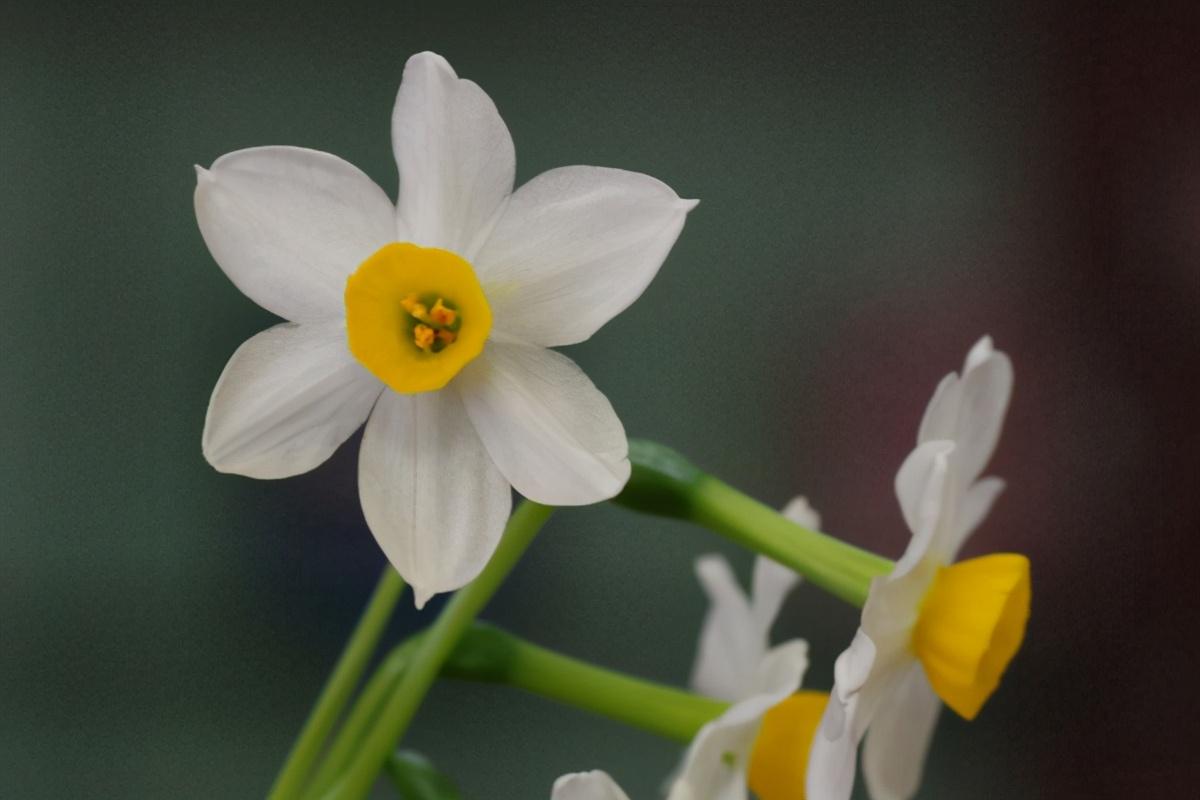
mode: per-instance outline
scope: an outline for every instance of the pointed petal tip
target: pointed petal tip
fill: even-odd
[[[689,212],[699,205],[700,201],[699,199],[686,199],[680,198],[679,203],[679,207],[685,212]]]
[[[436,592],[411,584],[414,607],[419,611],[423,609],[427,603],[436,593]]]
[[[964,376],[969,371],[977,367],[989,359],[995,352],[992,336],[984,334],[972,347],[969,352],[965,361],[963,372]]]
[[[210,170],[198,164],[194,164],[194,167],[198,182],[212,181],[215,179]]]

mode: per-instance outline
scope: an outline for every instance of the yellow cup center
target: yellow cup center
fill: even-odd
[[[1023,640],[1031,602],[1030,564],[1026,557],[1014,554],[996,554],[963,561],[940,569],[923,602],[912,640],[913,649],[922,664],[934,690],[948,706],[966,719],[973,719],[997,687],[1003,672],[1018,650]]]
[[[760,800],[805,800],[805,774],[811,744],[829,698],[825,692],[801,691],[789,697],[772,708],[764,717],[751,754],[748,776],[748,785]]]
[[[344,292],[348,346],[359,362],[392,389],[402,394],[440,390],[468,363],[482,352],[492,325],[491,310],[470,264],[452,252],[404,243],[391,243],[381,248],[363,262],[349,278]]]

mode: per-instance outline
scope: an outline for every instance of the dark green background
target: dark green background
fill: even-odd
[[[985,331],[1014,356],[1018,378],[1013,413],[994,468],[1011,486],[973,549],[1021,549],[1035,558],[1035,609],[1027,645],[998,695],[975,724],[943,718],[922,797],[1168,797],[1200,779],[1183,744],[1194,724],[1195,610],[1189,564],[1200,519],[1195,421],[1200,285],[1200,99],[1194,18],[1013,4],[886,9],[873,5],[594,4],[573,9],[547,4],[200,4],[189,12],[160,5],[5,2],[0,20],[0,488],[0,796],[247,798],[263,794],[383,563],[357,507],[354,440],[316,472],[284,482],[256,482],[211,471],[198,446],[209,391],[235,346],[275,320],[239,294],[210,259],[193,220],[193,167],[244,146],[290,143],[336,152],[395,192],[388,116],[406,57],[432,48],[492,94],[517,143],[519,183],[550,167],[583,162],[646,171],[701,202],[662,271],[640,302],[571,354],[610,397],[631,435],[659,438],[772,505],[806,492],[833,532],[894,557],[907,539],[889,487],[933,386]],[[658,680],[685,681],[704,604],[690,568],[696,554],[720,549],[746,574],[750,560],[707,533],[603,507],[559,514],[488,610],[487,618],[564,651]],[[422,709],[409,741],[455,775],[469,798],[545,798],[557,774],[601,766],[637,798],[653,797],[678,757],[675,746],[509,690],[444,683]],[[805,588],[788,605],[775,634],[809,638],[815,659],[807,685],[828,688],[833,659],[853,633],[854,611]],[[429,622],[406,606],[390,636]]]

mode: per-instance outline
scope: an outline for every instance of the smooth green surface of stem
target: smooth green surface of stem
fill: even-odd
[[[894,565],[891,561],[819,532],[807,529],[789,520],[778,512],[707,474],[696,483],[692,496],[691,518],[739,544],[761,553],[798,572],[813,583],[847,602],[860,607],[864,604],[873,578],[890,572]]]
[[[498,588],[552,512],[551,508],[526,500],[515,510],[489,563],[475,580],[457,592],[425,635],[375,725],[362,744],[345,774],[326,796],[327,800],[361,800],[366,797],[445,661],[454,649],[462,635]]]
[[[362,615],[335,666],[268,795],[269,800],[291,800],[299,796],[317,754],[358,682],[405,587],[405,582],[389,565],[384,570]]]
[[[420,633],[393,648],[377,668],[356,700],[324,759],[321,762],[304,795],[305,800],[319,798],[335,781],[347,766],[376,719],[386,700],[396,686],[419,641]]]
[[[443,674],[457,678],[502,683],[600,715],[682,743],[689,742],[702,726],[725,711],[727,704],[679,689],[632,677],[554,652],[494,628],[477,625],[468,634],[446,664]]]
[[[894,565],[891,561],[819,532],[807,529],[699,469],[677,451],[656,442],[635,439],[629,441],[629,455],[632,465],[630,480],[613,502],[641,512],[695,522],[725,536],[738,544],[770,557],[800,573],[813,583],[856,606],[864,605],[872,578],[891,571]]]

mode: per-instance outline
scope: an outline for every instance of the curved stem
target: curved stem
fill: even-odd
[[[366,607],[287,758],[268,795],[269,800],[291,800],[298,796],[326,737],[333,726],[358,682],[405,587],[403,579],[389,565],[384,570]]]
[[[526,500],[513,513],[494,555],[479,576],[472,582],[458,591],[423,638],[381,714],[377,723],[365,739],[344,775],[325,797],[329,800],[361,800],[366,797],[392,751],[402,736],[442,666],[467,628],[501,584],[552,512],[551,508]]]
[[[618,673],[544,648],[492,627],[476,624],[464,638],[443,669],[443,675],[456,678],[506,684],[683,743],[689,742],[703,725],[720,715],[728,707],[725,703],[672,687]]]
[[[805,528],[789,520],[778,512],[709,475],[705,475],[696,482],[691,498],[691,519],[754,551],[761,553],[798,572],[813,583],[847,602],[859,607],[864,605],[873,578],[890,572],[894,565],[891,561],[822,533]]]

